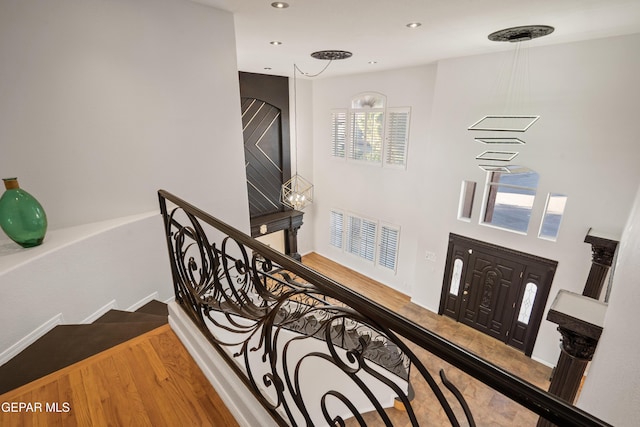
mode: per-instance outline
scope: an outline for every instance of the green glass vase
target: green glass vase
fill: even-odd
[[[0,226],[10,239],[22,246],[26,248],[40,245],[43,241],[47,230],[47,220],[45,212],[40,203],[32,195],[20,188],[18,183],[17,178],[3,178],[6,190],[0,198]]]

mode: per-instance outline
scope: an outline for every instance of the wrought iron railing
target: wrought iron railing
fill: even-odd
[[[501,393],[512,401],[532,411],[534,423],[538,415],[561,426],[607,426],[604,422],[528,383],[420,326],[261,243],[164,190],[159,190],[159,198],[171,263],[176,301],[279,425],[366,425],[373,419],[385,425],[433,425],[436,413],[452,425],[475,425],[472,401],[466,402],[464,395],[444,374],[467,375]],[[429,405],[430,420],[418,418],[425,413],[423,405]],[[440,378],[431,375],[435,365]]]

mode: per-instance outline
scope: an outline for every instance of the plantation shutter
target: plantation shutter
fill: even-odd
[[[375,245],[377,224],[375,222],[353,216],[349,216],[348,224],[347,243],[347,251],[351,253],[367,260],[373,262],[375,258]]]
[[[335,211],[331,210],[330,213],[330,243],[331,245],[342,249],[343,245],[343,230],[344,216],[342,212]]]
[[[351,112],[350,141],[349,159],[362,160],[372,162],[381,162],[384,130],[384,111],[369,111],[355,110]]]
[[[347,118],[347,110],[333,110],[331,114],[331,119],[332,123],[331,127],[332,149],[332,156],[341,158],[345,158],[346,148],[346,140]]]
[[[387,111],[387,130],[385,150],[385,166],[405,168],[406,166],[409,130],[410,108],[389,108]]]
[[[378,258],[378,265],[396,271],[397,256],[399,240],[399,229],[389,226],[383,225],[381,226]]]

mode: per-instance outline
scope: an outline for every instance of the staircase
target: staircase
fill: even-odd
[[[167,308],[166,304],[153,300],[134,312],[130,312],[118,310],[110,310],[91,324],[63,325],[58,325],[8,362],[0,367],[0,395],[63,368],[73,364],[159,327],[167,323]]]

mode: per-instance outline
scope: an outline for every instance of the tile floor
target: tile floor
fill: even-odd
[[[411,302],[407,297],[357,273],[316,254],[309,254],[303,258],[303,263],[319,271],[329,277],[367,296],[377,302],[502,368],[544,390],[548,390],[551,368],[536,362],[519,351],[478,331],[444,316],[440,316]],[[417,349],[416,352],[438,384],[442,383],[437,376],[440,369],[444,369],[449,380],[461,391],[471,410],[477,426],[535,426],[539,417],[535,414],[447,363],[421,349]],[[442,408],[424,381],[415,379],[412,383],[416,389],[415,408],[420,425],[440,426],[450,424]],[[411,425],[404,411],[393,409],[387,411],[395,426]],[[454,396],[443,387],[444,391],[462,425],[467,425],[462,409],[455,402]],[[377,414],[365,414],[366,425],[384,425]],[[417,369],[412,369],[412,379],[418,377]],[[346,425],[358,425],[353,418]]]

